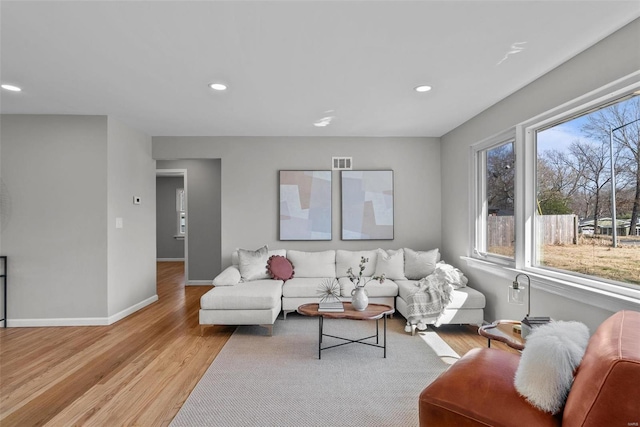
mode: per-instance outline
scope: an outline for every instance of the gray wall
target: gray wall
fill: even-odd
[[[438,138],[321,138],[299,137],[153,137],[153,155],[155,159],[190,158],[219,158],[222,162],[222,268],[231,263],[231,252],[236,248],[257,248],[265,244],[272,248],[308,250],[322,250],[330,248],[359,249],[383,247],[388,248],[410,247],[416,249],[427,249],[438,247],[441,241],[440,180],[440,147]],[[282,169],[299,170],[331,170],[331,156],[353,156],[354,169],[394,169],[395,207],[395,239],[391,241],[340,241],[340,197],[339,172],[333,172],[333,240],[302,242],[278,241],[279,214],[278,209],[278,171]],[[189,174],[188,183],[190,193],[192,178]]]
[[[443,235],[448,236],[443,241],[443,254],[445,258],[455,260],[468,254],[471,236],[469,228],[469,158],[471,145],[587,93],[617,80],[640,69],[640,20],[636,20],[619,31],[475,117],[446,135],[442,139],[442,182],[446,183],[442,199],[443,218],[442,223]],[[549,315],[557,319],[570,319],[584,321],[592,330],[612,312],[534,289],[532,293],[532,313]],[[470,268],[462,267],[470,277],[470,283],[486,295],[488,304],[485,313],[485,320],[491,321],[501,318],[522,318],[522,308],[507,303],[506,292],[509,279]]]
[[[222,229],[221,216],[221,164],[220,159],[210,159],[175,160],[171,161],[157,161],[156,169],[186,169],[187,213],[187,237],[186,242],[188,246],[186,252],[187,264],[187,282],[204,282],[209,283],[221,269],[221,233]]]
[[[157,248],[156,255],[158,259],[183,259],[185,255],[184,250],[184,239],[176,239],[177,230],[176,203],[176,190],[184,186],[184,181],[182,177],[157,177],[156,182],[156,236]]]
[[[155,228],[155,207],[156,203],[155,180],[155,162],[151,156],[151,137],[134,130],[110,117],[108,123],[108,312],[110,317],[150,299],[156,295]],[[123,218],[123,228],[119,229],[115,227],[116,218]],[[141,197],[141,204],[137,205],[133,203],[133,196]]]
[[[11,215],[2,231],[0,252],[10,257],[10,283],[8,301],[9,326],[32,326],[108,324],[156,299],[155,280],[155,166],[151,154],[151,138],[104,116],[15,115],[3,115],[1,119],[1,177],[11,198]],[[142,196],[143,206],[132,206],[133,195]],[[124,229],[115,229],[115,217],[124,218]]]
[[[11,216],[2,232],[2,253],[9,256],[10,268],[10,287],[8,291],[9,326],[13,319],[49,319],[107,317],[107,118],[96,116],[49,116],[3,115],[1,119],[2,179],[10,196],[12,208]]]

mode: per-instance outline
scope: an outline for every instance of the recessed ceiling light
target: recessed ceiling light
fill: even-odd
[[[19,92],[21,91],[21,88],[13,85],[6,84],[2,84],[1,86],[2,88],[10,91]]]
[[[221,83],[212,83],[208,86],[212,89],[218,91],[223,91],[227,89],[227,86]]]
[[[431,90],[433,88],[430,86],[426,85],[422,85],[414,88],[415,91],[420,92],[427,92]]]

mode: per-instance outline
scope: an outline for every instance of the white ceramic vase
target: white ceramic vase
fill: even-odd
[[[356,311],[364,311],[367,307],[369,303],[369,299],[364,287],[357,287],[352,290],[351,294],[352,298],[352,305]]]

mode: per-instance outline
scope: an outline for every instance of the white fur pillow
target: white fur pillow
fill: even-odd
[[[564,405],[574,378],[574,372],[582,360],[590,336],[587,326],[579,322],[567,322],[560,321],[549,323],[535,328],[528,336],[515,376],[514,384],[517,391],[534,406],[546,412],[553,414],[558,413]]]

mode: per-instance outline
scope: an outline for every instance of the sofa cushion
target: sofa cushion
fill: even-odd
[[[486,301],[484,294],[472,288],[465,287],[458,289],[454,288],[451,294],[451,302],[447,305],[446,309],[484,309]],[[396,280],[395,282],[398,287],[398,296],[407,302],[410,294],[415,291],[417,281],[405,280]]]
[[[236,266],[229,266],[214,278],[212,282],[213,286],[231,286],[235,285],[239,283],[241,279],[241,274]]]
[[[347,272],[349,268],[352,268],[353,274],[357,276],[359,272],[361,259],[363,257],[368,259],[364,266],[363,276],[373,276],[376,266],[377,254],[377,250],[360,251],[338,250],[336,252],[335,273],[335,277],[347,277]]]
[[[257,280],[249,282],[241,282],[235,286],[219,287],[215,287],[203,295],[200,300],[201,309],[226,310],[257,310],[270,309],[279,305],[281,297],[283,281],[267,279],[268,280]]]
[[[382,249],[377,249],[377,257],[375,271],[372,275],[376,276],[380,276],[384,274],[387,279],[396,280],[405,280],[406,278],[404,272],[404,253],[403,249],[386,251]]]
[[[372,280],[366,284],[365,289],[369,297],[395,297],[398,292],[398,286],[393,280],[386,280],[382,283],[380,283],[376,280]],[[356,288],[348,278],[338,278],[341,290],[341,296],[350,298],[352,290]],[[365,282],[372,277],[363,277],[363,282]]]
[[[405,275],[407,279],[414,280],[419,280],[433,273],[437,263],[440,259],[439,249],[435,249],[427,251],[415,251],[406,247],[404,250],[405,266]]]
[[[469,351],[422,391],[418,400],[420,426],[514,426],[557,427],[561,424],[559,419],[547,413],[541,412],[525,402],[523,398],[517,393],[513,384],[513,377],[521,356],[503,350],[491,348],[476,348]]]
[[[293,265],[296,278],[318,278],[335,277],[335,250],[312,252],[306,252],[293,250],[289,250],[286,255]]]
[[[314,297],[320,298],[320,286],[323,280],[332,279],[334,278],[303,278],[295,277],[284,282],[282,294],[284,298]]]

